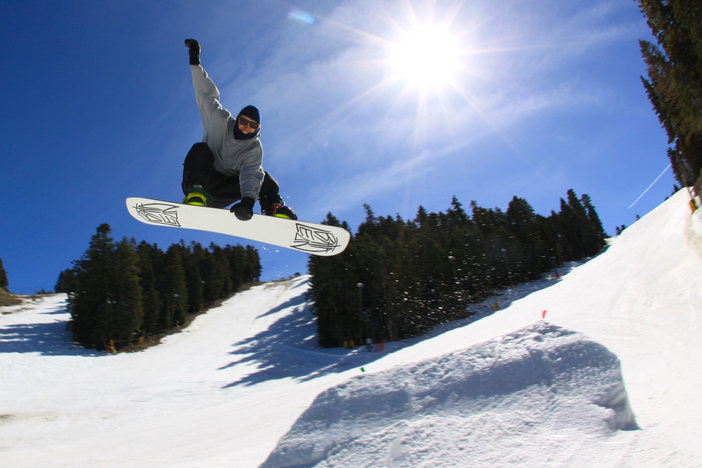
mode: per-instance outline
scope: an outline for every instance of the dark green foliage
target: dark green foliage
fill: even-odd
[[[139,281],[142,294],[142,300],[144,313],[141,331],[142,336],[147,336],[155,332],[158,328],[159,311],[161,307],[161,302],[156,285],[156,276],[155,266],[158,260],[164,254],[156,245],[152,245],[142,241],[138,246],[136,250],[139,261]]]
[[[189,313],[196,313],[203,307],[204,303],[203,287],[204,283],[199,265],[194,255],[191,255],[189,251],[182,245],[182,262],[184,271],[188,302],[187,309]]]
[[[56,284],[54,289],[56,293],[70,293],[75,291],[75,281],[76,271],[73,269],[67,269],[60,273]]]
[[[641,40],[640,45],[643,57],[647,65],[648,79],[642,78],[645,89],[657,115],[668,136],[671,148],[667,151],[677,179],[683,186],[691,186],[698,180],[702,169],[702,3],[698,0],[637,0],[656,39],[657,45]]]
[[[121,242],[117,243],[111,255],[111,273],[107,299],[108,306],[107,317],[107,330],[106,335],[108,340],[129,343],[140,328],[143,320],[143,307],[139,276],[139,259],[133,246],[124,238]]]
[[[89,248],[81,260],[75,262],[73,286],[69,299],[69,308],[72,318],[72,328],[74,339],[87,347],[105,349],[110,341],[129,342],[141,325],[143,317],[143,307],[138,275],[138,257],[129,242],[124,240],[116,244],[109,235],[111,231],[109,225],[103,223],[93,237]]]
[[[8,283],[7,275],[2,263],[2,259],[0,257],[0,288],[1,288],[7,291]]]
[[[60,273],[56,288],[57,292],[68,292],[74,339],[87,347],[105,349],[113,341],[117,349],[127,345],[137,339],[159,333],[186,323],[190,314],[200,311],[204,305],[227,297],[237,290],[241,284],[258,280],[261,270],[258,252],[251,247],[231,246],[221,247],[211,244],[209,250],[196,243],[187,247],[182,243],[172,245],[165,253],[155,244],[124,240],[116,242],[111,238],[109,225],[104,224],[99,227],[83,257],[75,262],[75,267]]]
[[[116,244],[110,236],[111,230],[108,224],[101,224],[91,240],[90,246],[82,258],[75,262],[73,284],[70,291],[68,307],[72,317],[71,323],[74,339],[87,347],[105,349],[110,341],[128,342],[141,325],[143,314],[141,291],[139,284],[138,258],[132,246],[126,239]],[[67,278],[69,274],[64,272],[62,277]]]
[[[605,234],[598,216],[587,194],[579,199],[571,189],[567,201],[561,200],[561,211],[546,218],[536,214],[526,200],[514,197],[506,211],[482,208],[472,201],[470,216],[455,197],[446,213],[429,213],[421,206],[414,220],[405,222],[401,218],[379,217],[366,205],[366,217],[346,250],[336,257],[310,257],[311,287],[308,298],[314,302],[320,344],[325,347],[341,346],[346,342],[363,343],[366,339],[395,341],[420,335],[441,324],[470,316],[468,304],[480,301],[496,289],[535,279],[563,262],[597,254],[604,246]],[[329,213],[324,223],[349,228]]]
[[[159,276],[160,281],[159,288],[161,304],[161,311],[159,315],[159,325],[161,329],[166,329],[184,324],[187,317],[188,302],[187,291],[187,287],[183,265],[183,258],[181,254],[182,247],[174,244],[168,250],[163,258],[161,273]]]

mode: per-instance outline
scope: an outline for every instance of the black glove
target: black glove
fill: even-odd
[[[196,40],[192,39],[186,39],[185,42],[186,47],[189,49],[190,65],[200,65],[200,61],[199,56],[201,49],[199,44]]]
[[[238,203],[233,206],[230,210],[239,220],[246,221],[251,219],[253,215],[253,209],[255,202],[251,197],[245,197]]]

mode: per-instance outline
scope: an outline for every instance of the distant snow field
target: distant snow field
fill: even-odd
[[[304,298],[309,285],[309,276],[262,285],[241,293],[198,319],[181,333],[167,337],[161,345],[137,353],[113,355],[87,350],[71,343],[64,294],[0,310],[0,467],[355,467],[693,467],[701,465],[702,407],[698,394],[702,384],[702,211],[691,215],[688,193],[681,191],[614,239],[606,252],[557,279],[546,279],[518,287],[475,307],[477,316],[441,327],[423,338],[387,344],[384,352],[318,348],[313,314]],[[503,309],[493,313],[490,307],[498,300]]]

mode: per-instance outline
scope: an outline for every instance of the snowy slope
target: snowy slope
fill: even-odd
[[[608,252],[575,269],[560,282],[512,303],[509,308],[428,339],[393,344],[386,353],[318,349],[314,336],[314,322],[303,296],[308,286],[306,277],[259,286],[241,294],[198,319],[187,330],[144,352],[113,356],[84,350],[68,342],[64,296],[53,296],[38,304],[3,309],[0,318],[0,467],[149,467],[416,466],[653,466],[699,467],[702,453],[697,440],[702,433],[702,408],[696,393],[702,381],[699,308],[702,303],[702,213],[691,219],[687,193],[682,191],[617,237]]]

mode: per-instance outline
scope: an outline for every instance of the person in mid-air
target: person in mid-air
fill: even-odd
[[[298,219],[293,210],[285,205],[279,194],[279,186],[276,180],[262,168],[263,150],[260,138],[261,120],[259,110],[251,105],[244,107],[235,118],[220,103],[220,92],[200,64],[201,47],[195,39],[186,39],[185,44],[188,49],[195,94],[204,129],[203,141],[193,145],[185,158],[182,187],[185,197],[184,204],[223,208],[235,202],[230,211],[240,220],[252,219],[254,203],[259,200],[262,214],[292,219]]]

